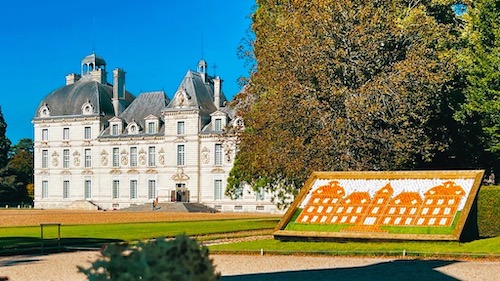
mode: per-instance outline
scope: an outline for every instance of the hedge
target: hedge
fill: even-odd
[[[477,196],[477,224],[480,237],[495,237],[500,236],[500,185],[492,185],[490,186],[483,186],[481,187]]]

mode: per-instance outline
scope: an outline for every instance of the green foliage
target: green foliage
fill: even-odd
[[[215,268],[209,258],[208,249],[185,235],[180,235],[172,240],[166,240],[162,238],[147,242],[140,242],[136,245],[122,244],[110,244],[103,252],[103,257],[94,262],[90,268],[85,268],[79,267],[79,270],[87,275],[89,280],[162,280],[181,281],[204,280],[208,281],[220,279],[220,273],[215,273]]]
[[[0,169],[0,201],[18,203],[23,202],[27,203],[33,201],[33,188],[34,176],[33,171],[34,167],[33,144],[32,140],[27,138],[19,140],[18,144],[11,147],[10,155],[11,155],[6,166],[2,169]]]
[[[458,22],[451,8],[451,1],[423,1],[411,2],[394,0],[372,1],[333,0],[287,1],[259,0],[253,18],[253,29],[255,33],[254,53],[258,68],[252,75],[245,93],[235,97],[245,121],[246,131],[242,134],[237,160],[230,175],[227,194],[235,196],[240,183],[250,183],[255,189],[263,187],[274,194],[280,203],[286,203],[286,196],[294,195],[312,171],[339,170],[387,170],[440,167],[452,157],[467,155],[464,150],[452,149],[454,136],[459,135],[457,123],[453,118],[454,108],[458,104],[460,92],[454,91],[456,76],[456,49],[458,38]]]
[[[463,51],[461,56],[460,65],[463,70],[466,80],[467,87],[465,93],[466,99],[461,111],[456,113],[456,118],[464,123],[470,124],[477,121],[482,127],[482,132],[480,140],[487,150],[493,152],[498,157],[500,154],[500,87],[500,2],[497,0],[478,0],[468,7],[468,11],[463,17],[467,24],[464,34],[464,39],[467,44],[467,48]]]
[[[482,186],[478,194],[477,204],[478,208],[477,220],[479,232],[480,237],[500,237],[500,186]]]
[[[4,119],[2,111],[0,106],[0,169],[4,168],[8,162],[8,155],[10,148],[10,144],[11,144],[10,140],[6,137],[7,124]]]

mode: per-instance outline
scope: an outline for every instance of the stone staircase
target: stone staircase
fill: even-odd
[[[166,203],[159,203],[156,207],[155,212],[196,212],[213,213],[217,211],[204,205],[197,203],[170,202]],[[142,212],[153,211],[152,207],[152,203],[147,203],[149,204],[134,205],[127,208],[121,209],[118,211],[133,212]]]
[[[79,200],[71,203],[71,205],[66,209],[71,210],[100,210],[99,206],[95,205],[93,202],[84,200]]]

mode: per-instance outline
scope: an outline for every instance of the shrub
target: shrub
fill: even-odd
[[[172,240],[166,240],[161,238],[148,242],[140,242],[136,245],[122,244],[111,244],[106,247],[103,252],[103,257],[95,261],[90,268],[86,268],[78,267],[80,271],[87,275],[88,279],[92,281],[105,280],[140,280],[191,281],[196,280],[211,281],[220,280],[220,273],[216,273],[212,262],[209,258],[207,248],[198,244],[195,240],[190,238],[185,235],[180,235]]]
[[[482,186],[478,194],[477,203],[478,208],[477,213],[477,220],[480,237],[493,237],[500,236],[500,186]]]

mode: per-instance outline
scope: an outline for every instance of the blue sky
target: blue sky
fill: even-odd
[[[80,60],[94,51],[107,62],[108,81],[112,81],[111,70],[118,67],[126,71],[126,88],[136,96],[143,91],[163,90],[171,98],[188,69],[195,70],[198,61],[202,58],[207,61],[209,75],[218,74],[223,80],[223,91],[230,100],[240,89],[236,80],[241,76],[249,76],[243,60],[238,58],[237,49],[252,24],[249,17],[255,4],[255,0],[202,0],[180,1],[158,0],[135,1],[131,0],[91,0],[81,1],[47,0],[22,0],[18,1],[1,1],[0,6],[0,52],[2,56],[0,64],[0,105],[7,124],[7,137],[15,144],[22,138],[33,138],[32,118],[38,105],[46,95],[65,84],[65,76],[70,73],[80,73]]]

